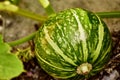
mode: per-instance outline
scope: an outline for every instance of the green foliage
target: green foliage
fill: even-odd
[[[12,79],[12,78],[17,76],[21,74],[24,70],[23,68],[23,64],[22,63],[16,55],[11,53],[10,51],[11,47],[7,44],[3,42],[2,37],[0,34],[0,80],[5,80]]]

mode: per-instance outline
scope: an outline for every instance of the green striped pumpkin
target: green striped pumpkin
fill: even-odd
[[[56,78],[66,79],[75,80],[84,78],[89,77],[96,74],[97,73],[102,69],[108,61],[110,56],[111,46],[111,42],[112,42],[109,30],[108,29],[104,22],[100,20],[100,19],[97,15],[93,13],[82,9],[76,8],[74,9],[69,9],[53,15],[50,17],[49,18],[40,28],[35,38],[35,46],[36,56],[40,65],[47,73]]]

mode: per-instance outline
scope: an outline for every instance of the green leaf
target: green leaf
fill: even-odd
[[[11,48],[8,44],[3,42],[2,36],[0,34],[0,56],[2,53],[6,53],[9,52],[10,53]]]
[[[10,48],[12,48],[7,44],[2,41],[2,37],[0,34],[0,80],[6,80],[11,79],[18,76],[19,75],[24,71],[22,61],[20,60],[19,59],[16,55],[10,52]]]

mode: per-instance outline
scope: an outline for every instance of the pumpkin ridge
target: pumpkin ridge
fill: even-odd
[[[102,43],[104,35],[104,28],[100,20],[99,19],[100,23],[98,27],[98,44],[96,49],[93,53],[94,58],[92,59],[92,63],[96,62],[95,61],[98,57],[100,53],[102,47]]]
[[[69,70],[62,68],[58,67],[51,64],[43,59],[38,55],[36,56],[45,63],[48,64],[48,65],[61,70],[66,71],[73,71],[74,69],[73,70],[67,69]]]
[[[78,37],[79,39],[78,39],[79,41],[77,41],[82,43],[82,48],[83,48],[83,62],[87,62],[87,59],[88,59],[88,49],[87,49],[86,39],[87,39],[87,35],[86,35],[86,32],[84,30],[82,26],[81,22],[80,23],[79,16],[77,15],[77,13],[76,13],[77,12],[71,9],[71,11],[73,13],[73,15],[77,23],[78,26],[78,32],[79,32],[79,34]],[[81,35],[79,36],[79,35]]]

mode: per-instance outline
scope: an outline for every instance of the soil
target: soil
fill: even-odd
[[[113,46],[111,58],[107,66],[101,72],[87,80],[120,80],[120,18],[111,18],[109,19],[103,19],[108,26],[109,29],[111,33],[113,41]],[[36,30],[34,26],[37,24],[39,24],[39,22],[23,17],[10,12],[0,12],[0,15],[2,15],[3,19],[6,23],[5,28],[4,26],[4,31],[3,33],[5,41],[7,42],[16,40],[28,35]],[[83,8],[93,12],[97,12],[114,11],[120,11],[120,0],[50,0],[51,3],[56,12],[58,12],[66,9],[73,8]],[[29,62],[24,62],[24,67],[26,71],[19,76],[11,80],[59,80],[53,78],[41,69],[36,60],[36,58],[34,58],[28,61]],[[44,15],[46,15],[44,10],[40,4],[39,4],[38,0],[21,0],[19,6],[20,7],[24,9],[29,10],[29,11]],[[28,44],[30,43],[26,43],[19,46],[15,46],[18,48],[24,49],[25,48],[30,45]],[[1,20],[0,23],[1,25]]]

